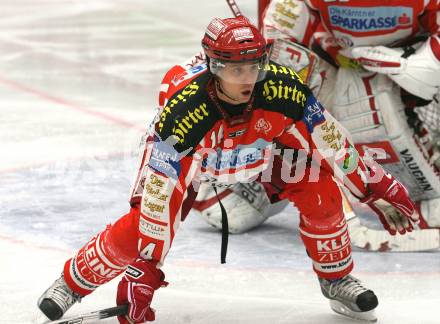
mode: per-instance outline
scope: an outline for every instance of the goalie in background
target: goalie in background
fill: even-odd
[[[362,225],[355,214],[368,217],[373,212],[351,198],[349,193],[345,192],[350,202],[345,201],[346,213],[353,243],[357,246],[371,250],[412,251],[435,249],[440,247],[439,233],[440,221],[440,180],[439,176],[440,158],[440,106],[437,99],[440,83],[440,53],[439,30],[440,6],[437,1],[402,1],[397,5],[376,5],[369,1],[343,2],[285,0],[272,0],[263,15],[263,27],[264,35],[272,45],[271,59],[278,63],[294,68],[324,105],[350,132],[357,149],[364,156],[372,156],[407,187],[421,214],[421,231],[415,231],[406,236],[392,236],[386,232]],[[249,184],[228,189],[222,196],[222,202],[231,209],[229,216],[234,226],[231,231],[241,233],[259,225],[274,214],[268,202],[272,195],[271,189],[257,184]],[[219,228],[219,208],[211,204],[212,190],[206,186],[199,195],[196,208],[212,226]],[[275,207],[283,206],[283,202],[278,202]],[[269,189],[266,193],[261,188]]]
[[[406,0],[393,4],[377,4],[367,0],[352,2],[331,2],[320,0],[272,0],[262,14],[264,36],[275,46],[273,60],[288,66],[298,66],[300,49],[291,46],[292,42],[306,46],[319,56],[319,64],[313,62],[312,67],[321,78],[323,84],[315,87],[315,93],[328,109],[350,132],[356,147],[361,154],[372,156],[405,185],[417,205],[421,219],[420,228],[424,230],[404,237],[391,237],[386,233],[360,226],[359,221],[350,210],[347,214],[357,235],[352,231],[354,243],[360,247],[400,251],[426,250],[440,247],[439,233],[440,221],[440,106],[439,102],[440,74],[440,5],[438,1],[428,0]],[[356,214],[365,215],[372,213],[351,199]]]

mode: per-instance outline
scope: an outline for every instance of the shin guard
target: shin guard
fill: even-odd
[[[73,291],[83,296],[90,294],[98,287],[114,278],[124,271],[130,260],[115,259],[111,240],[107,239],[111,226],[108,226],[105,230],[94,237],[83,247],[78,251],[76,255],[65,263],[64,270],[64,277],[67,284]]]
[[[312,260],[314,270],[319,277],[330,280],[343,277],[351,272],[353,265],[350,240],[348,231],[348,227],[344,218],[339,226],[335,227],[333,231],[329,230],[324,232],[309,228],[300,227],[301,237],[307,250],[309,256]]]

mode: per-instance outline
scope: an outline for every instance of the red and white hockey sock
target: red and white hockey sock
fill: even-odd
[[[344,277],[351,272],[353,265],[350,240],[348,231],[348,227],[344,219],[333,231],[319,231],[314,228],[313,229],[300,226],[301,237],[307,250],[309,256],[312,260],[314,270],[319,277],[330,280]]]
[[[68,286],[75,292],[83,296],[90,294],[98,287],[114,278],[124,271],[129,263],[129,259],[116,259],[112,244],[111,240],[107,239],[111,226],[107,226],[106,230],[93,237],[85,246],[80,249],[76,255],[65,263],[64,270],[64,278]]]

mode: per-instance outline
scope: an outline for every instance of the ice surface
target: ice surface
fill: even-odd
[[[0,45],[0,233],[0,323],[35,323],[39,320],[36,299],[60,273],[64,261],[89,238],[128,210],[127,198],[137,163],[137,148],[141,135],[153,114],[161,75],[172,65],[182,61],[200,49],[199,43],[204,29],[212,16],[230,16],[225,1],[170,1],[118,1],[114,0],[74,1],[51,0],[37,1],[1,1]],[[230,236],[228,264],[220,265],[220,235],[195,215],[191,215],[182,225],[164,267],[170,286],[157,292],[154,302],[157,313],[157,323],[352,323],[332,312],[322,295],[297,233],[297,212],[290,207],[280,215],[272,218],[261,228],[241,236]],[[381,298],[378,314],[381,323],[439,323],[440,285],[440,253],[375,254],[356,251],[356,274]],[[114,305],[116,280],[102,287],[80,304],[73,307],[70,313],[89,311]],[[256,12],[256,0],[239,0],[242,11],[254,17]]]

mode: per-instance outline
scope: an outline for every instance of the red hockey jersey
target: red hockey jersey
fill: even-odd
[[[340,50],[358,46],[373,46],[377,45],[400,46],[420,33],[439,34],[440,8],[440,2],[436,0],[391,0],[383,1],[359,0],[355,1],[349,0],[291,0],[287,1],[273,0],[266,11],[264,19],[266,34],[270,38],[284,37],[282,35],[274,35],[274,30],[281,31],[285,36],[310,46],[312,36],[334,59]]]
[[[168,84],[162,87],[161,101],[166,104],[161,108],[151,128],[137,181],[132,193],[131,204],[140,203],[142,219],[139,229],[164,244],[163,255],[155,257],[163,260],[176,230],[171,224],[179,225],[175,218],[180,220],[185,201],[200,181],[208,181],[226,185],[253,179],[260,175],[262,181],[270,181],[272,154],[276,154],[274,143],[288,149],[303,152],[322,168],[341,176],[345,184],[356,196],[361,197],[367,194],[367,187],[365,183],[366,167],[349,140],[345,131],[339,124],[321,105],[292,69],[271,62],[265,68],[267,72],[266,78],[255,85],[253,96],[240,115],[232,116],[224,110],[216,95],[213,79],[205,64],[200,64],[186,70],[180,66],[175,67],[164,77]],[[156,224],[161,231],[150,231],[152,224]],[[286,170],[286,183],[291,174],[290,170]]]

